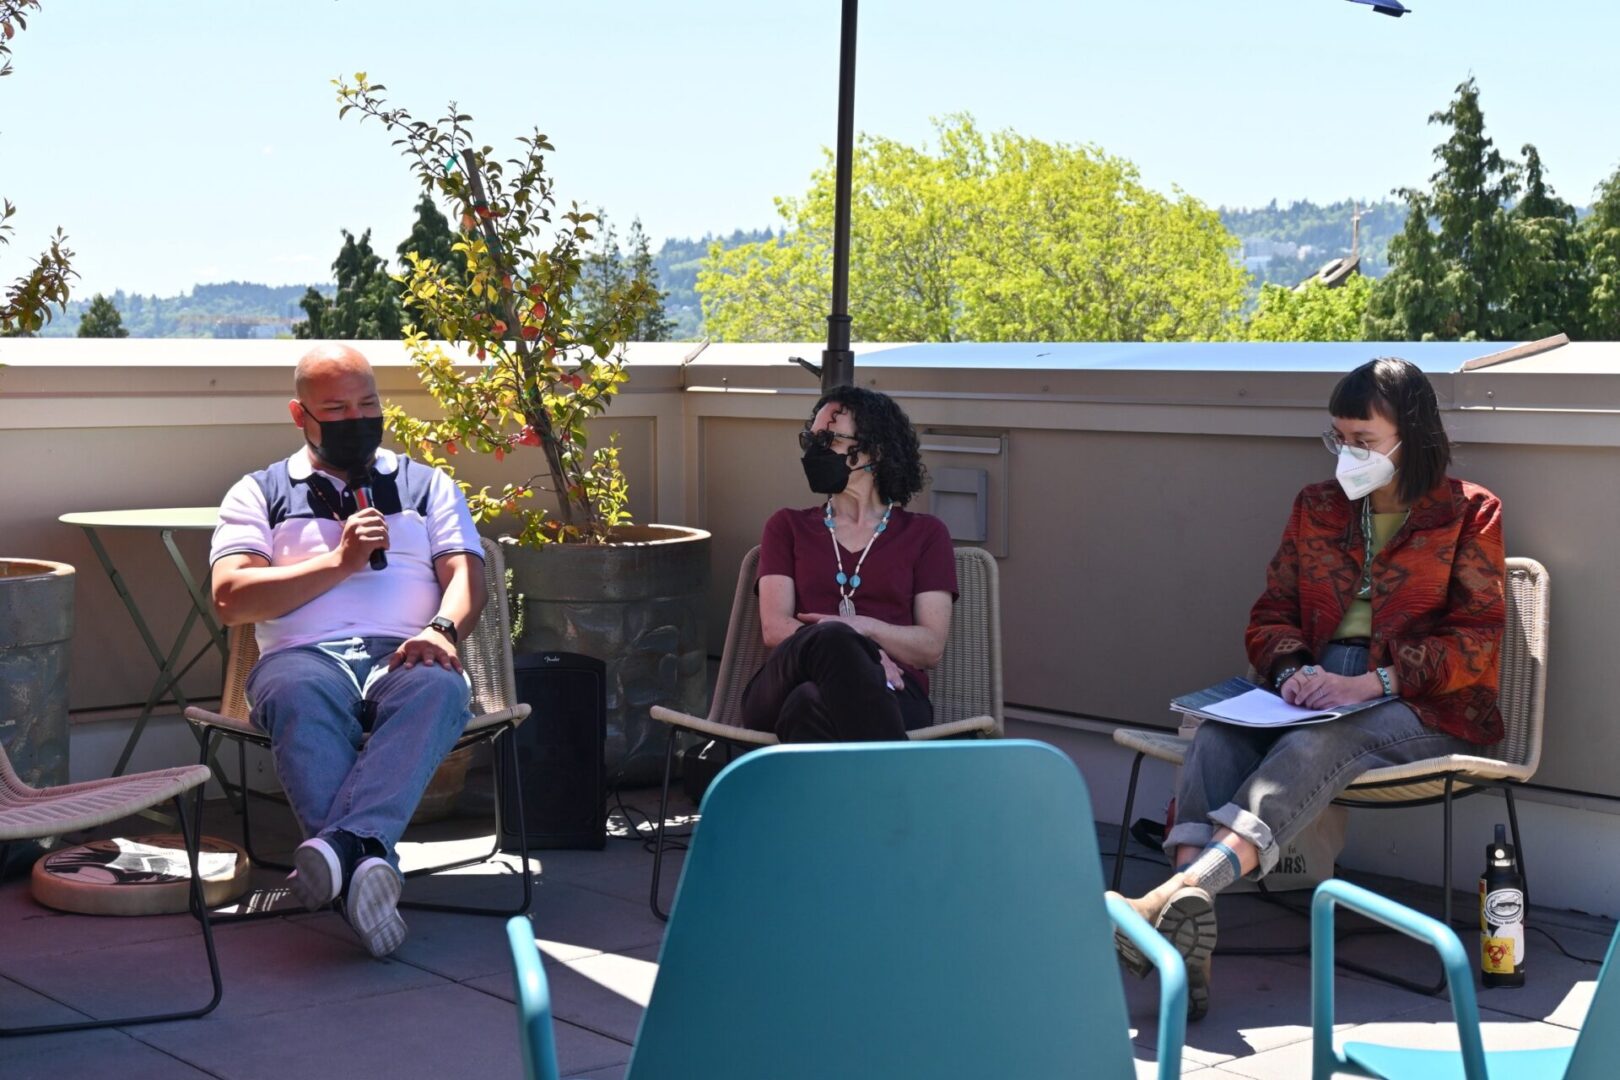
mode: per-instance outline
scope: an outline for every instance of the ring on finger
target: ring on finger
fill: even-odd
[[[1319,673],[1319,669],[1312,665],[1306,665],[1301,670],[1301,674],[1308,677],[1314,676]]]

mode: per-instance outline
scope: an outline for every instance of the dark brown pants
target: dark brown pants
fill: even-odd
[[[909,678],[899,691],[888,689],[877,644],[843,623],[809,623],[775,648],[744,691],[742,706],[744,724],[752,729],[774,732],[783,743],[905,740],[906,732],[932,723],[933,709],[925,693]]]

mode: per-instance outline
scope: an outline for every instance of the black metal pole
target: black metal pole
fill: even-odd
[[[838,116],[835,168],[835,218],[834,223],[831,312],[828,317],[828,341],[821,368],[822,391],[854,383],[854,359],[850,347],[851,318],[848,312],[848,282],[853,144],[857,9],[857,0],[843,0],[842,8]]]

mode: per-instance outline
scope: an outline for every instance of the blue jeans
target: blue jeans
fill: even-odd
[[[1276,865],[1282,848],[1366,770],[1474,750],[1470,743],[1425,727],[1410,707],[1396,700],[1327,722],[1277,729],[1254,729],[1207,720],[1199,727],[1185,760],[1176,803],[1176,820],[1163,845],[1174,861],[1176,847],[1209,845],[1220,826],[1253,843],[1260,853],[1258,868],[1249,877],[1261,878]],[[1367,648],[1330,643],[1318,665],[1334,674],[1359,675],[1369,670]]]
[[[463,730],[469,717],[470,686],[464,674],[439,666],[388,669],[388,659],[403,639],[357,637],[280,650],[260,659],[251,671],[246,688],[253,723],[270,736],[275,769],[305,836],[329,836],[335,829],[382,842],[397,867],[394,850],[435,770]],[[366,725],[361,712],[375,710]]]

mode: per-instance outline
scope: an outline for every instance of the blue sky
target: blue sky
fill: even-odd
[[[69,230],[82,280],[76,291],[178,292],[200,282],[240,279],[279,283],[325,280],[343,228],[368,228],[388,253],[407,233],[416,191],[406,167],[377,125],[338,120],[331,78],[363,69],[417,115],[434,116],[450,98],[476,117],[479,138],[498,147],[538,125],[558,147],[552,161],[562,197],[604,207],[624,224],[639,214],[654,240],[775,224],[773,197],[800,192],[834,134],[838,11],[836,0],[419,3],[415,0],[169,1],[48,0],[13,43],[15,74],[0,82],[0,192],[20,206],[14,246],[0,250],[0,277],[10,279],[58,223]],[[930,117],[968,110],[986,130],[1007,127],[1048,140],[1091,143],[1135,161],[1151,186],[1179,186],[1214,206],[1294,198],[1382,197],[1393,186],[1426,181],[1438,132],[1424,122],[1471,72],[1480,81],[1489,132],[1506,152],[1535,141],[1561,194],[1579,204],[1620,164],[1620,117],[1608,77],[1620,16],[1611,0],[1415,0],[1415,13],[1396,21],[1342,0],[1136,0],[1003,0],[995,4],[932,0],[869,0],[862,8],[856,127],[914,143],[930,136]]]

